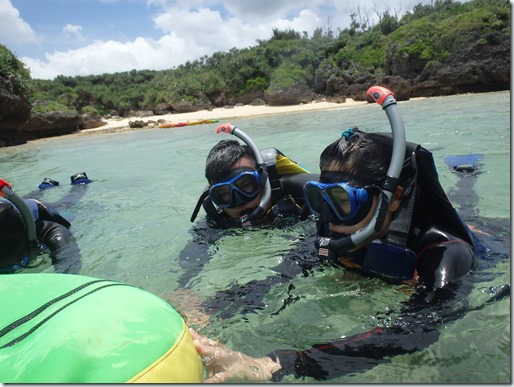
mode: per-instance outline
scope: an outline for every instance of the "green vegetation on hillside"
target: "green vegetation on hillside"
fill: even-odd
[[[421,73],[426,67],[442,61],[456,50],[470,42],[488,44],[485,35],[496,32],[510,40],[510,3],[505,0],[474,0],[463,3],[451,0],[436,0],[430,4],[416,6],[399,20],[385,11],[376,25],[367,26],[357,21],[356,15],[352,15],[352,24],[338,33],[318,29],[311,37],[293,30],[274,30],[268,40],[260,41],[253,47],[216,53],[168,70],[158,71],[146,70],[76,77],[59,76],[52,80],[34,80],[29,88],[30,73],[18,61],[5,54],[6,48],[0,45],[0,75],[14,77],[20,90],[32,91],[31,98],[34,109],[39,111],[62,110],[75,110],[81,113],[127,115],[130,111],[153,110],[159,103],[168,106],[184,101],[199,105],[221,106],[239,98],[290,88],[307,88],[321,94],[325,92],[323,81],[335,74],[343,78],[359,74],[370,74],[378,78],[391,74],[391,63],[407,60],[415,73]]]
[[[14,94],[26,94],[31,92],[31,81],[30,72],[22,62],[8,49],[3,45],[0,44],[0,78],[10,83],[12,86]]]

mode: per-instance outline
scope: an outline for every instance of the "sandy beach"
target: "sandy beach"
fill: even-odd
[[[368,103],[364,101],[354,101],[348,98],[345,103],[323,102],[313,102],[305,104],[284,106],[253,106],[247,105],[228,108],[216,108],[210,111],[206,110],[188,113],[160,115],[145,117],[133,117],[129,118],[104,120],[107,124],[98,128],[81,130],[78,134],[110,133],[115,132],[133,130],[143,130],[149,128],[156,128],[157,126],[142,128],[129,128],[129,121],[133,121],[140,120],[145,122],[150,121],[166,121],[166,123],[176,123],[190,121],[217,119],[221,122],[236,118],[249,117],[264,115],[283,114],[299,112],[317,111],[359,106],[363,106]]]
[[[339,103],[322,101],[296,105],[278,106],[255,106],[247,105],[231,107],[217,108],[210,110],[203,110],[195,112],[148,116],[149,117],[133,117],[113,119],[102,119],[106,124],[97,128],[80,130],[74,133],[31,140],[28,142],[42,142],[59,140],[82,136],[145,130],[150,129],[159,129],[159,123],[164,121],[167,123],[178,123],[188,121],[194,121],[216,119],[223,123],[229,122],[234,119],[246,117],[252,117],[266,115],[274,115],[300,112],[319,111],[364,106],[369,103],[365,101],[357,101],[347,98],[344,103]],[[135,121],[140,120],[146,122],[155,122],[143,128],[131,128],[128,121]],[[162,128],[162,130],[171,130]]]

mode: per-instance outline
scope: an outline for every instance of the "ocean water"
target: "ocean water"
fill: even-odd
[[[82,254],[82,275],[118,280],[134,285],[167,299],[181,311],[189,312],[196,307],[194,300],[209,298],[215,291],[269,276],[286,252],[297,247],[300,241],[314,232],[314,226],[308,222],[279,229],[255,229],[226,234],[207,249],[212,257],[191,280],[187,294],[177,284],[184,270],[176,260],[182,249],[192,242],[190,215],[206,182],[204,176],[205,159],[210,148],[227,134],[214,134],[218,123],[188,127],[64,137],[0,149],[0,178],[10,182],[18,194],[25,195],[34,190],[44,177],[51,177],[61,182],[60,186],[46,191],[42,200],[55,203],[69,191],[69,176],[84,170],[93,181],[79,202],[61,213],[70,220]],[[254,313],[237,314],[225,320],[214,314],[201,331],[251,355],[261,356],[275,349],[308,347],[313,344],[364,331],[387,320],[407,297],[399,287],[388,285],[379,280],[345,275],[341,269],[327,269],[308,276],[297,276],[288,283],[274,286],[264,298],[265,306]],[[491,227],[491,239],[497,243],[510,239],[510,91],[420,99],[398,103],[405,126],[408,141],[416,142],[433,152],[442,185],[449,192],[455,192],[460,178],[450,171],[444,160],[448,155],[483,154],[481,173],[469,193],[469,200],[454,204],[461,212],[472,214]],[[441,336],[437,342],[421,352],[399,356],[368,371],[330,381],[343,383],[511,383],[510,297],[490,304],[484,303],[496,289],[511,282],[510,243],[507,256],[499,257],[486,269],[468,298],[475,309],[460,319],[441,328]],[[390,131],[388,119],[377,104],[347,108],[342,103],[341,108],[325,111],[236,119],[231,121],[250,136],[260,148],[274,146],[312,172],[318,172],[318,154],[347,128],[355,125],[367,131]],[[53,272],[53,267],[47,264],[31,270]],[[296,299],[278,314],[284,300]],[[285,377],[288,382],[314,382],[309,378],[298,380]]]

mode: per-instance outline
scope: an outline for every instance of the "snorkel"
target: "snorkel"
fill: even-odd
[[[316,241],[316,246],[319,250],[319,256],[328,256],[328,250],[338,255],[338,257],[351,250],[358,245],[374,238],[383,226],[389,204],[398,184],[398,179],[402,170],[405,156],[406,142],[405,129],[395,100],[392,92],[383,87],[378,86],[374,86],[368,89],[367,94],[377,103],[382,106],[389,120],[392,132],[393,146],[390,164],[378,198],[378,203],[372,218],[368,225],[353,234],[344,237],[339,239],[321,238]]]
[[[271,204],[271,186],[267,174],[265,162],[259,149],[248,135],[233,125],[228,123],[217,126],[216,134],[223,133],[229,133],[239,138],[249,146],[255,157],[257,165],[257,170],[261,170],[262,175],[265,180],[264,191],[263,195],[257,208],[256,208],[249,214],[245,214],[240,217],[239,221],[241,225],[247,226],[254,220],[259,218],[264,214],[265,210]]]
[[[25,228],[27,236],[28,249],[28,257],[31,262],[36,256],[39,250],[39,244],[37,239],[35,222],[30,210],[24,200],[20,196],[16,194],[10,183],[0,179],[0,195],[10,201],[19,211],[25,224]]]

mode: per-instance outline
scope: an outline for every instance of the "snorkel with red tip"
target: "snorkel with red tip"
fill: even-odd
[[[328,256],[328,249],[339,256],[349,251],[360,244],[373,239],[382,228],[388,208],[389,204],[398,184],[398,179],[402,170],[405,156],[406,144],[406,139],[404,126],[395,100],[392,92],[383,87],[378,86],[374,86],[368,89],[367,93],[377,104],[381,105],[389,120],[392,132],[393,146],[391,159],[385,179],[381,187],[381,193],[379,194],[377,207],[370,222],[362,229],[352,234],[339,239],[321,238],[316,241],[316,247],[319,248],[319,255],[324,256]]]
[[[250,214],[246,214],[240,217],[239,221],[241,224],[246,226],[254,220],[260,218],[271,203],[271,186],[268,177],[265,163],[260,150],[259,149],[248,135],[233,125],[228,123],[217,126],[216,133],[229,133],[239,138],[249,146],[255,157],[257,165],[257,170],[261,170],[261,175],[265,182],[263,195],[257,208],[254,209]]]
[[[28,255],[31,262],[34,259],[39,251],[39,244],[37,239],[35,222],[30,210],[24,200],[20,196],[16,194],[14,190],[10,184],[4,180],[0,179],[0,195],[8,200],[17,208],[21,215],[25,224],[25,228],[27,236],[28,250]]]

